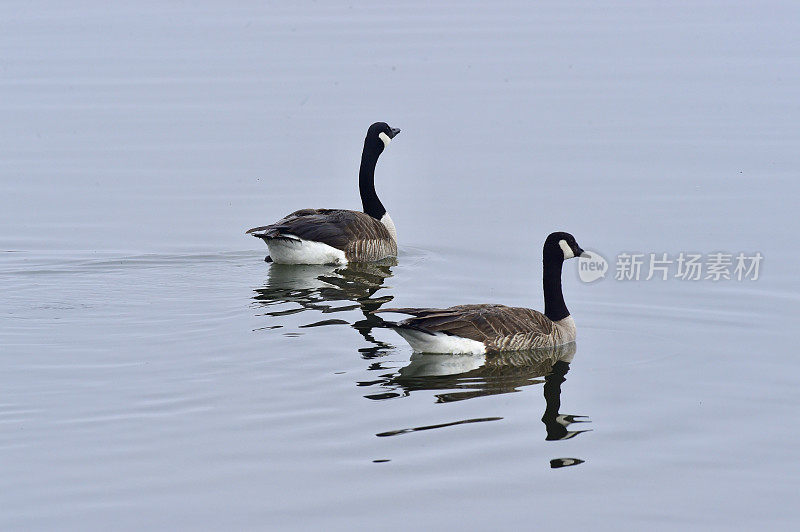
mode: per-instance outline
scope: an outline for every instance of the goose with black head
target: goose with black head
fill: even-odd
[[[547,237],[543,247],[543,288],[545,308],[544,314],[531,309],[494,304],[482,304],[460,305],[442,309],[432,308],[387,308],[375,312],[395,312],[414,316],[398,323],[386,322],[418,352],[484,354],[493,352],[527,350],[558,346],[573,342],[576,338],[576,326],[564,302],[561,279],[562,266],[565,260],[586,255],[571,234],[563,232],[554,232]]]
[[[373,262],[397,255],[397,237],[395,225],[377,195],[374,184],[374,173],[378,158],[391,141],[401,130],[379,121],[369,127],[364,143],[359,174],[359,186],[363,212],[340,209],[300,209],[272,224],[250,229],[246,232],[264,240],[271,254],[264,260],[286,264],[345,264],[349,262]]]

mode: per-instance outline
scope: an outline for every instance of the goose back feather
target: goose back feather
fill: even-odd
[[[386,225],[380,221],[362,212],[340,209],[301,209],[290,214],[273,224],[249,229],[247,233],[263,239],[269,245],[274,240],[302,240],[321,243],[342,251],[348,262],[367,262],[376,261],[397,255],[397,244]]]
[[[445,309],[425,308],[405,308],[383,309],[375,312],[395,312],[414,316],[396,324],[397,329],[410,329],[433,335],[438,333],[473,340],[483,344],[486,352],[513,351],[544,348],[566,344],[575,340],[575,327],[571,317],[554,322],[541,313],[532,309],[494,304],[456,305]]]

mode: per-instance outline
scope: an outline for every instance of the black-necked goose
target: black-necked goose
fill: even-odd
[[[264,240],[271,252],[266,260],[286,264],[344,264],[350,262],[372,262],[397,255],[397,237],[394,224],[376,193],[374,185],[374,171],[379,156],[401,129],[389,127],[385,122],[376,122],[369,127],[364,143],[359,174],[359,188],[364,212],[339,209],[304,209],[296,211],[270,225],[249,229],[247,233]]]
[[[383,309],[375,312],[396,312],[414,316],[391,326],[407,341],[415,351],[438,353],[466,353],[479,354],[492,352],[525,350],[562,345],[574,341],[576,337],[576,326],[564,302],[561,283],[561,271],[564,260],[584,254],[572,235],[564,232],[556,232],[548,235],[543,248],[543,286],[545,305],[545,314],[526,308],[511,307],[495,304],[483,304],[461,305],[443,309],[427,308],[405,308]]]

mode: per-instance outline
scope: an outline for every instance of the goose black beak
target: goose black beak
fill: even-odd
[[[580,248],[578,248],[578,252],[576,256],[578,257],[582,257],[589,258],[591,255],[587,252],[584,250]]]
[[[394,138],[401,130],[398,128],[390,128],[390,132],[389,136],[390,138]]]

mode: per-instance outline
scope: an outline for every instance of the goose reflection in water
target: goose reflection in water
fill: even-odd
[[[330,325],[349,325],[358,331],[372,346],[359,350],[365,358],[373,358],[392,348],[392,345],[375,339],[371,333],[372,329],[381,325],[382,320],[370,313],[393,299],[391,295],[374,296],[383,287],[385,279],[392,276],[391,267],[397,265],[394,258],[372,263],[353,263],[343,266],[271,264],[266,285],[255,289],[253,299],[257,305],[276,309],[267,311],[264,315],[277,318],[311,310],[315,320],[299,327],[306,328]],[[364,317],[352,323],[342,318],[317,319],[317,313],[331,314],[359,310]],[[269,324],[268,328],[280,328],[282,324]],[[288,303],[292,307],[283,309]]]
[[[504,352],[485,355],[462,355],[414,353],[409,364],[381,380],[358,383],[362,386],[377,385],[390,391],[365,396],[371,399],[380,400],[410,395],[412,391],[431,390],[443,390],[436,397],[436,403],[453,402],[478,397],[519,391],[522,387],[544,383],[545,412],[541,419],[546,428],[546,441],[570,439],[589,430],[570,430],[570,425],[590,421],[584,416],[560,414],[561,387],[565,380],[576,351],[575,342],[553,348],[528,351]],[[499,420],[503,418],[493,417],[458,421],[437,425],[396,430],[378,434],[378,436],[389,436],[459,424]],[[551,461],[551,467],[561,467],[583,463],[577,458],[564,458]]]

